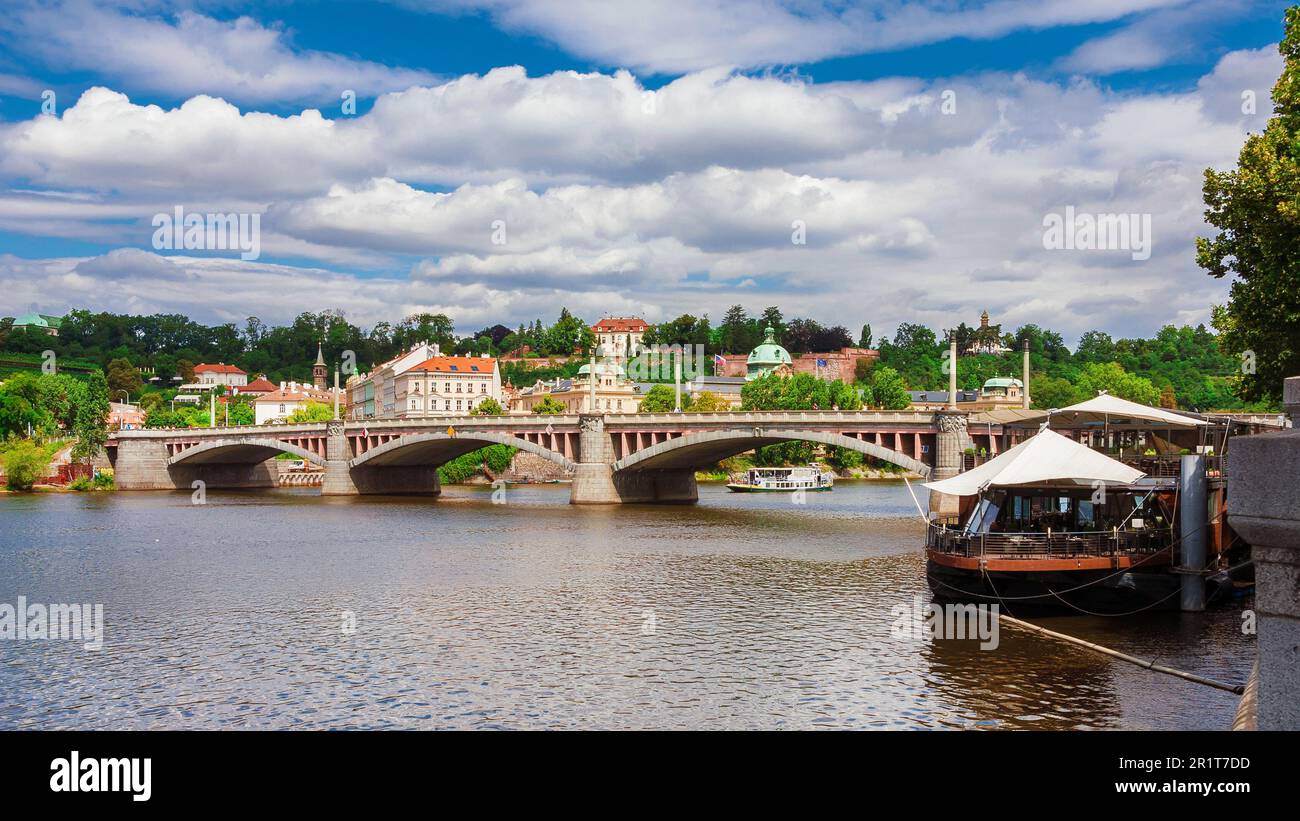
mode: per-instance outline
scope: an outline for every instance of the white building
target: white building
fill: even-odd
[[[641,349],[643,337],[649,326],[644,320],[638,317],[605,317],[591,327],[596,339],[598,358],[611,358],[621,362],[637,356]]]
[[[193,368],[197,384],[206,385],[245,386],[248,381],[246,373],[235,366],[222,363],[212,364],[201,363]]]
[[[332,408],[334,399],[332,391],[323,391],[310,386],[294,382],[286,383],[282,382],[277,390],[257,397],[253,402],[255,417],[255,424],[260,425],[284,422],[294,413],[305,408],[310,401],[327,405]]]
[[[349,398],[349,418],[356,420],[379,418],[390,418],[397,413],[397,389],[396,378],[414,366],[440,354],[439,346],[425,342],[418,345],[394,358],[373,367],[369,372],[350,376],[346,383],[346,391]]]
[[[387,418],[415,418],[434,415],[457,415],[470,413],[486,399],[491,398],[505,409],[500,372],[496,359],[487,355],[475,356],[433,356],[393,377],[395,408]]]

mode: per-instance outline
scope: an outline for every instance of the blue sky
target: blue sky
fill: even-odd
[[[655,322],[686,312],[718,316],[732,303],[887,331],[902,320],[948,327],[988,309],[1008,327],[1032,321],[1075,335],[1095,326],[1120,334],[1150,333],[1162,323],[1203,322],[1227,287],[1196,270],[1189,248],[1200,232],[1199,177],[1205,167],[1230,164],[1246,134],[1267,120],[1284,4],[1233,0],[1163,0],[822,3],[778,0],[639,3],[533,0],[266,3],[20,2],[0,18],[0,284],[11,301],[0,314],[88,307],[138,312],[181,311],[209,321],[285,321],[301,310],[340,308],[362,324],[421,310],[446,310],[463,330],[553,317],[562,304],[584,315],[638,313]],[[1042,247],[1043,218],[1068,206],[1089,213],[1151,214],[1154,249],[1147,260],[1116,250],[1063,252]],[[158,248],[153,219],[179,206],[188,212],[258,214],[262,234],[256,260],[227,251]],[[340,109],[347,89],[359,99],[354,113]]]

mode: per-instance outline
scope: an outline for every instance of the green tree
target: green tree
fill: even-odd
[[[89,460],[102,452],[108,437],[107,424],[110,408],[108,384],[103,374],[95,371],[84,382],[84,394],[79,398],[73,428],[77,438],[77,442],[72,451],[72,458]]]
[[[689,406],[685,409],[689,412],[700,413],[726,412],[731,408],[727,400],[712,391],[702,391],[690,398]]]
[[[906,385],[898,372],[887,366],[878,366],[873,369],[868,387],[872,406],[877,408],[889,410],[899,410],[908,408],[911,404],[911,398]]]
[[[120,392],[124,392],[130,395],[139,395],[143,386],[142,380],[138,371],[127,358],[118,358],[110,361],[107,368],[107,382],[111,395],[116,395]]]
[[[675,411],[675,387],[665,384],[657,384],[652,387],[641,400],[638,412],[643,413],[663,413]],[[683,411],[689,407],[689,396],[683,393]]]
[[[1097,363],[1089,364],[1082,369],[1076,382],[1076,392],[1081,397],[1078,401],[1095,396],[1103,390],[1114,396],[1154,407],[1159,403],[1160,392],[1149,379],[1129,373],[1115,362],[1101,364]]]
[[[494,398],[488,397],[478,404],[475,408],[472,413],[477,415],[488,416],[497,416],[504,415],[505,411],[500,404]]]
[[[300,408],[296,410],[288,416],[286,421],[290,424],[296,424],[329,421],[335,417],[332,406],[328,404],[309,400]]]
[[[533,406],[532,412],[536,414],[549,415],[556,415],[565,413],[567,409],[563,403],[548,396]]]
[[[873,339],[871,324],[864,324],[862,327],[858,342],[858,347],[870,349]]]
[[[1246,370],[1239,384],[1240,395],[1248,399],[1276,399],[1280,394],[1284,377],[1300,374],[1300,255],[1295,250],[1300,247],[1300,7],[1293,6],[1285,11],[1285,33],[1278,46],[1283,58],[1283,70],[1272,92],[1275,112],[1262,133],[1248,136],[1239,154],[1237,169],[1223,172],[1206,169],[1203,189],[1206,221],[1220,230],[1214,237],[1197,239],[1197,263],[1216,279],[1234,274],[1228,305],[1216,307],[1212,316],[1225,352],[1241,357]]]
[[[49,458],[46,450],[29,440],[14,443],[8,447],[3,456],[7,485],[11,490],[22,491],[30,491],[36,482],[43,478],[48,470]]]

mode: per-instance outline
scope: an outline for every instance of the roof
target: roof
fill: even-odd
[[[770,325],[765,328],[765,338],[763,342],[752,350],[748,356],[747,361],[749,365],[771,365],[792,364],[791,358],[787,350],[775,342],[775,329]]]
[[[405,372],[422,371],[428,371],[440,373],[480,374],[491,374],[495,368],[496,360],[492,358],[461,356],[437,356],[428,359],[410,368]]]
[[[1144,428],[1160,426],[1190,428],[1208,424],[1206,420],[1164,409],[1151,407],[1103,393],[1091,399],[1063,408],[1041,413],[1036,417],[1025,421],[1042,421],[1049,420],[1052,427],[1063,428],[1107,426],[1113,428],[1126,426]]]
[[[946,403],[948,399],[948,393],[945,389],[937,391],[908,391],[913,403]],[[979,391],[969,390],[958,390],[957,395],[957,403],[979,401]]]
[[[210,373],[241,374],[246,375],[244,371],[235,366],[222,363],[212,364],[208,364],[200,363],[194,367],[194,373]]]
[[[650,326],[644,320],[638,317],[608,317],[602,319],[592,326],[593,330],[599,332],[639,332],[647,330]]]
[[[268,393],[276,390],[277,386],[264,377],[258,377],[250,382],[246,385],[237,387],[238,392],[242,394],[253,393]]]
[[[1089,487],[1098,481],[1115,486],[1129,485],[1143,477],[1144,473],[1050,430],[1044,430],[995,458],[973,469],[947,479],[923,484],[928,489],[957,496],[974,495],[989,487],[1050,487],[1066,485]]]
[[[986,389],[993,387],[1010,387],[1012,386],[1023,387],[1023,383],[1019,379],[1003,377],[994,377],[985,381],[983,387]]]
[[[15,318],[13,326],[35,326],[42,327],[59,328],[62,322],[62,318],[55,316],[36,313],[29,313]]]
[[[266,402],[270,403],[303,401],[332,402],[333,398],[331,393],[312,389],[307,386],[299,385],[297,389],[289,388],[282,389],[278,388],[271,392],[257,397],[252,401],[256,403]]]

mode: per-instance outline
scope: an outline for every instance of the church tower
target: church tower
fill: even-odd
[[[313,381],[314,387],[320,390],[326,389],[327,383],[327,366],[323,356],[323,351],[320,343],[318,341],[318,356],[313,368]]]

